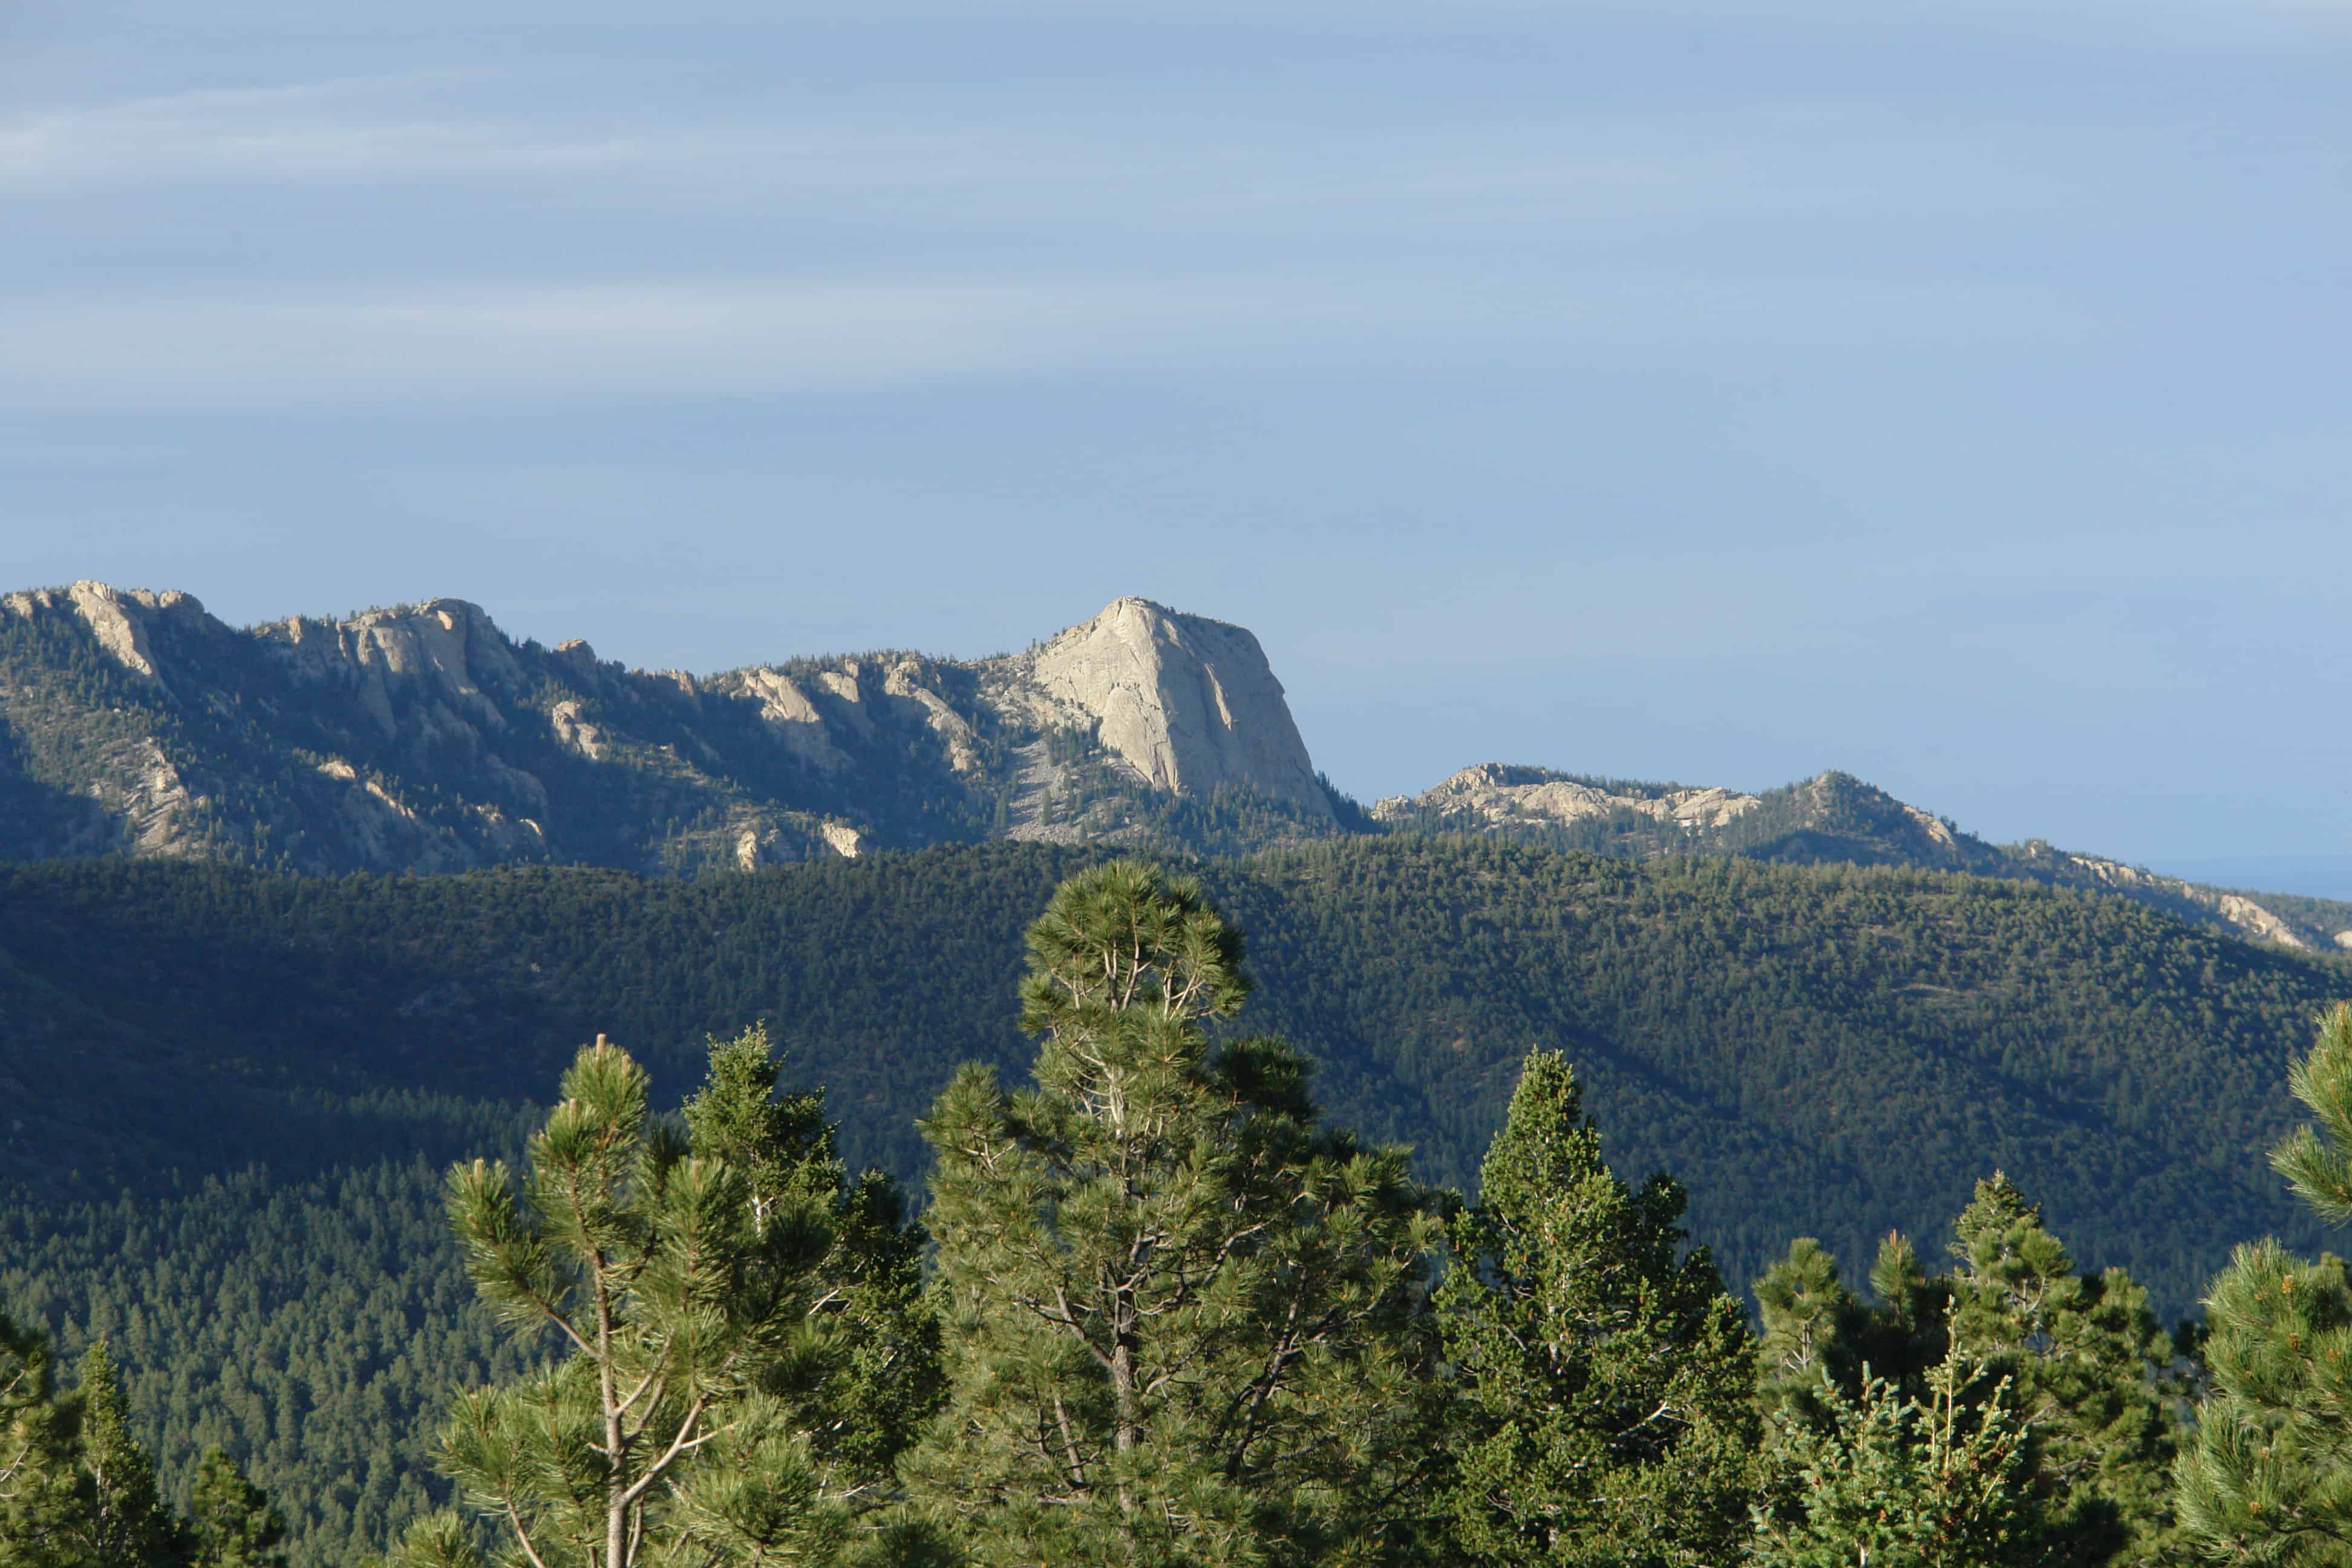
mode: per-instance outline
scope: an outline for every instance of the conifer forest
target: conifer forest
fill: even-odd
[[[2352,1563],[2352,1282],[2325,1245],[2352,1214],[2352,1019],[2341,963],[2277,955],[2077,894],[1912,872],[1616,861],[1489,843],[1402,839],[1192,866],[1040,847],[937,852],[696,884],[559,871],[336,881],[122,861],[26,865],[0,873],[17,1115],[0,1250],[0,1563],[10,1568],[716,1568],[749,1564],[2006,1564]],[[1826,1050],[1853,1106],[1790,1106]]]
[[[2352,0],[0,0],[0,1568],[2352,1568],[2352,731],[2344,583],[2352,580]]]

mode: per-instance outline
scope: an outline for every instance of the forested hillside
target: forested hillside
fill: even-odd
[[[1753,795],[1727,789],[1581,775],[1537,767],[1486,763],[1460,771],[1420,795],[1383,798],[1370,810],[1371,820],[1391,829],[1485,834],[1538,847],[1580,850],[1636,859],[1720,854],[1793,865],[1897,866],[2011,878],[2123,897],[2195,923],[2298,949],[2352,950],[2352,903],[2211,887],[2146,870],[2102,856],[2063,850],[2040,839],[1994,845],[1850,774],[1835,771]]]
[[[223,1441],[291,1503],[308,1563],[355,1532],[372,1538],[420,1504],[409,1439],[448,1384],[494,1354],[456,1282],[433,1172],[457,1152],[505,1147],[578,1043],[602,1030],[633,1048],[671,1103],[693,1084],[705,1037],[767,1018],[798,1082],[824,1085],[849,1159],[913,1174],[924,1158],[912,1125],[960,1060],[1025,1067],[1014,1002],[1024,926],[1088,850],[1011,845],[883,856],[694,882],[546,868],[437,878],[294,879],[209,865],[86,860],[0,871],[0,1090],[8,1098],[3,1299],[60,1329],[63,1350],[109,1333],[168,1471],[182,1481],[205,1442]],[[1744,1282],[1801,1232],[1860,1260],[1890,1226],[1933,1238],[1995,1166],[2028,1184],[2086,1265],[2126,1264],[2179,1313],[2235,1241],[2268,1232],[2315,1244],[2261,1158],[2290,1118],[2282,1071],[2323,1003],[2352,992],[2352,964],[2241,942],[2116,900],[1965,875],[1685,859],[1637,864],[1494,840],[1353,839],[1199,868],[1213,895],[1249,936],[1258,992],[1234,1027],[1286,1034],[1318,1061],[1317,1092],[1335,1121],[1412,1143],[1424,1177],[1466,1185],[1530,1046],[1557,1047],[1575,1064],[1619,1168],[1674,1171],[1691,1189],[1693,1229]]]
[[[1527,1046],[1556,1043],[1580,1062],[1623,1157],[1687,1174],[1704,1230],[1737,1256],[1761,1256],[1798,1215],[1855,1237],[1948,1206],[1986,1162],[2032,1169],[2084,1249],[2186,1287],[2211,1256],[2148,1257],[2147,1215],[2164,1211],[2166,1255],[2206,1215],[2231,1236],[2289,1212],[2257,1190],[2208,1182],[2274,1135],[2285,1110],[2276,1071],[2317,1005],[2352,986],[2346,962],[2236,942],[2121,902],[1999,880],[1908,871],[1682,860],[1641,865],[1466,840],[1349,840],[1201,868],[1213,892],[1251,933],[1265,990],[1247,1026],[1287,1034],[1315,1055],[1333,1112],[1377,1134],[1412,1141],[1432,1177],[1465,1181]],[[10,1179],[89,1194],[263,1161],[286,1173],[477,1140],[488,1117],[536,1096],[576,1042],[600,1029],[633,1045],[660,1075],[689,1072],[704,1036],[767,1017],[803,1078],[829,1088],[852,1159],[911,1172],[920,1157],[910,1122],[958,1060],[1022,1061],[1010,991],[1027,917],[1087,850],[999,845],[690,882],[551,868],[421,878],[309,879],[167,863],[63,862],[0,871],[0,973],[16,1045],[7,1069],[17,1104],[42,1106],[8,1131]]]

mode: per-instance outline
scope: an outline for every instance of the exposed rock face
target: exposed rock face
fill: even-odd
[[[1763,794],[1581,779],[1533,767],[1487,763],[1462,770],[1420,795],[1384,798],[1371,808],[1374,818],[1398,828],[1433,827],[1557,842],[1563,828],[1579,827],[1571,846],[1633,857],[1692,853],[1748,856],[1788,862],[1900,866],[2019,879],[2120,894],[2174,915],[2253,939],[2304,950],[2332,944],[2352,950],[2352,931],[2336,934],[2325,905],[2317,920],[2288,916],[2241,893],[2193,884],[2097,857],[2064,853],[2038,839],[2016,846],[1993,846],[1848,774],[1833,771]]]
[[[743,869],[886,847],[999,836],[1122,840],[1156,831],[1153,799],[1246,785],[1307,834],[1337,828],[1264,653],[1247,631],[1130,598],[1027,655],[960,663],[898,653],[754,668],[712,676],[623,669],[576,638],[550,649],[509,640],[478,605],[448,598],[329,620],[294,618],[242,631],[215,621],[192,597],[86,583],[0,599],[0,742],[42,733],[68,743],[0,754],[0,855],[108,852],[227,856],[310,869],[454,870],[504,861],[586,859],[646,870]],[[91,663],[125,686],[93,700]],[[37,756],[35,773],[11,780],[15,754]]]
[[[2318,945],[2319,933],[2307,933],[2268,907],[2240,894],[2206,887],[2095,857],[2071,855],[2064,858],[2098,884],[2123,889],[2139,891],[2210,911],[2248,936],[2298,949],[2308,949]]]
[[[1093,721],[1097,739],[1148,784],[1172,794],[1204,795],[1226,784],[1242,785],[1328,819],[1329,806],[1276,678],[1255,636],[1237,626],[1175,612],[1140,598],[1121,598],[1086,623],[1066,630],[1027,658],[1024,673],[1051,705],[1075,710]]]
[[[458,599],[238,630],[219,623],[188,595],[83,584],[0,595],[0,857],[109,854],[221,858],[306,870],[453,871],[506,862],[587,862],[649,872],[696,874],[994,837],[1045,842],[1162,844],[1211,853],[1342,831],[1262,648],[1244,628],[1127,597],[1026,653],[964,662],[899,653],[805,659],[706,676],[625,669],[581,643],[513,643],[479,607]],[[1627,783],[1486,763],[1371,810],[1389,827],[1485,832],[1630,857],[1726,853],[1788,862],[1896,866],[2015,878],[2123,896],[2219,930],[2293,947],[2352,952],[2352,904],[2263,900],[2032,842],[1995,847],[1842,772],[1762,792]],[[1187,813],[1177,801],[1243,790],[1257,803],[1245,812]]]
[[[1591,782],[1488,762],[1462,770],[1418,797],[1388,797],[1375,804],[1371,813],[1378,821],[1403,821],[1423,811],[1465,819],[1462,825],[1493,828],[1516,822],[1565,824],[1606,817],[1619,811],[1693,828],[1717,829],[1759,805],[1759,797],[1719,788],[1605,788]]]
[[[510,646],[485,612],[464,600],[441,599],[411,608],[369,611],[347,622],[327,623],[294,618],[260,628],[258,636],[280,656],[298,680],[340,686],[350,692],[388,738],[399,732],[392,696],[404,688],[424,695],[438,728],[470,736],[474,723],[502,730],[508,721],[482,689],[484,680],[510,685],[521,677]]]
[[[177,591],[116,590],[103,584],[83,579],[62,590],[39,590],[13,593],[0,599],[0,612],[29,618],[41,612],[67,607],[86,627],[100,648],[128,671],[152,681],[159,678],[152,646],[151,629],[160,623],[203,625],[210,620],[194,596]]]
[[[849,758],[834,743],[822,715],[807,695],[794,682],[771,668],[755,668],[742,674],[746,690],[760,705],[760,719],[792,753],[825,773],[837,773],[850,765]]]

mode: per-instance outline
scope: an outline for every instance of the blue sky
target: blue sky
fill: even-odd
[[[1487,3],[621,4],[15,1],[0,27],[0,578],[184,586],[235,622],[449,594],[479,601],[515,636],[588,636],[608,658],[708,670],[799,652],[899,645],[968,655],[1023,645],[1131,592],[1251,626],[1269,649],[1318,763],[1366,799],[1487,759],[1758,787],[1841,766],[1998,839],[2034,836],[2160,864],[2249,858],[2352,891],[2352,728],[2345,724],[2352,335],[2352,6],[2239,0],[2081,4]]]

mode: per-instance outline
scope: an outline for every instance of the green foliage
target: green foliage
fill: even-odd
[[[436,1417],[459,1386],[520,1376],[544,1355],[542,1343],[508,1342],[473,1296],[443,1208],[441,1173],[419,1159],[299,1183],[275,1183],[253,1171],[181,1193],[48,1212],[0,1212],[0,1292],[24,1313],[57,1324],[59,1352],[70,1355],[101,1336],[119,1358],[134,1426],[181,1513],[194,1512],[192,1489],[205,1452],[216,1447],[236,1456],[286,1516],[290,1563],[341,1568],[446,1499],[429,1465]]]
[[[79,1543],[89,1504],[76,1465],[70,1416],[55,1400],[50,1352],[44,1336],[0,1313],[0,1564],[7,1568],[77,1568],[87,1560]]]
[[[1932,874],[1679,862],[1643,867],[1482,844],[1368,838],[1202,869],[1206,886],[1252,930],[1264,979],[1246,1026],[1292,1038],[1318,1060],[1319,1096],[1338,1117],[1380,1138],[1412,1142],[1426,1176],[1467,1185],[1530,1044],[1571,1051],[1622,1169],[1675,1169],[1693,1193],[1690,1226],[1733,1271],[1756,1274],[1798,1233],[1859,1258],[1893,1225],[1923,1234],[1957,1210],[1988,1165],[2027,1171],[2082,1254],[2130,1265],[2170,1313],[2185,1309],[2236,1237],[2273,1230],[2294,1244],[2319,1230],[2228,1152],[2287,1131],[2273,1062],[2313,1008],[2352,987],[2344,962],[2252,948],[2109,900]],[[7,1175],[47,1187],[79,1166],[89,1188],[268,1163],[294,1180],[339,1164],[505,1140],[512,1114],[597,1026],[625,1031],[674,1095],[699,1076],[702,1039],[761,1019],[841,1111],[844,1157],[914,1177],[929,1157],[911,1122],[962,1059],[1017,1071],[1026,1059],[1007,992],[1026,921],[1085,855],[1011,845],[831,863],[694,885],[569,870],[343,881],[263,878],[205,867],[82,863],[0,871],[0,998],[17,1026],[0,1077],[60,1086],[0,1156]],[[2159,1086],[2199,1083],[2188,1104]]]
[[[1858,1396],[1825,1386],[1826,1426],[1795,1425],[1779,1429],[1767,1458],[1766,1500],[1754,1511],[1755,1538],[1748,1561],[1757,1568],[2038,1568],[2050,1562],[2047,1528],[2031,1489],[2020,1484],[2027,1469],[2028,1425],[2013,1408],[2007,1386],[1956,1348],[1928,1373],[1922,1395],[1908,1396],[1885,1379],[1868,1377]]]
[[[1744,1531],[1749,1466],[1757,1431],[1750,1403],[1754,1356],[1745,1322],[1704,1248],[1682,1254],[1682,1191],[1663,1175],[1633,1191],[1608,1169],[1570,1068],[1559,1053],[1533,1051],[1482,1170],[1479,1201],[1454,1219],[1454,1260],[1436,1300],[1460,1411],[1452,1503],[1455,1540],[1474,1562],[1506,1564],[1542,1559],[1595,1564],[1712,1564],[1728,1560]]]
[[[2051,1561],[2072,1565],[2147,1560],[2159,1553],[2170,1531],[2169,1475],[2176,1446],[2164,1373],[2173,1354],[2142,1289],[2120,1269],[2078,1275],[2064,1245],[2042,1226],[2040,1208],[1999,1173],[1984,1183],[1957,1222],[1948,1331],[1951,1342],[2009,1380],[2020,1417],[2030,1430],[2032,1479],[2061,1546]]]
[[[1759,1405],[1771,1430],[1825,1426],[1834,1419],[1830,1401],[1836,1390],[1859,1384],[1859,1363],[1855,1360],[1867,1320],[1864,1309],[1843,1281],[1836,1261],[1812,1237],[1801,1237],[1753,1287],[1762,1331],[1757,1352]]]
[[[1431,1347],[1418,1309],[1439,1231],[1426,1194],[1409,1179],[1402,1150],[1367,1148],[1316,1121],[1302,1060],[1276,1040],[1216,1037],[1245,996],[1241,939],[1192,881],[1117,860],[1066,881],[1030,930],[1021,1021],[1040,1038],[1034,1089],[1007,1093],[984,1067],[959,1073],[924,1125],[935,1152],[929,1215],[950,1318],[950,1405],[910,1470],[914,1494],[952,1517],[982,1563],[1126,1565],[1369,1563],[1396,1561],[1418,1545],[1419,1492],[1433,1459]]]
[[[2352,1005],[2340,1004],[2325,1016],[2313,1049],[2290,1066],[2290,1090],[2318,1120],[2318,1126],[2302,1126],[2273,1154],[2273,1163],[2300,1197],[2331,1225],[2341,1226],[2352,1220]]]
[[[761,1184],[716,1153],[690,1152],[649,1110],[646,1078],[634,1059],[600,1037],[563,1077],[562,1098],[530,1143],[520,1203],[505,1163],[477,1160],[450,1171],[448,1205],[475,1286],[511,1331],[534,1336],[552,1328],[567,1349],[556,1363],[520,1382],[461,1394],[442,1432],[439,1463],[506,1544],[540,1568],[629,1568],[637,1563],[825,1561],[847,1531],[846,1492],[814,1450],[798,1395],[814,1380],[822,1264],[832,1244],[826,1192],[794,1170],[768,1169],[764,1207],[753,1197]],[[748,1134],[758,1155],[788,1158],[791,1151],[759,1146],[760,1129],[739,1102],[747,1052],[713,1054],[731,1074],[702,1106],[704,1127]],[[393,1554],[395,1565],[445,1563],[452,1550],[445,1526],[428,1521]]]
[[[2178,1466],[2179,1507],[2185,1527],[2207,1556],[2216,1562],[2315,1568],[2352,1563],[2352,1291],[2342,1259],[2329,1255],[2312,1264],[2294,1258],[2273,1239],[2239,1247],[2206,1298],[2206,1352],[2210,1387]],[[2324,1017],[2315,1047],[2292,1068],[2292,1089],[2319,1121],[2280,1145],[2273,1161],[2312,1207],[2338,1223],[2352,1211],[2352,1187],[2344,1181],[2352,1124],[2352,1006],[2337,1005]]]
[[[1817,1503],[1837,1520],[1854,1500],[1900,1485],[1928,1488],[1906,1505],[1924,1521],[1945,1509],[1974,1510],[1975,1480],[1950,1479],[1956,1430],[1990,1433],[1962,1470],[1994,1457],[2021,1512],[1999,1515],[2003,1531],[2031,1516],[2033,1563],[2060,1565],[2168,1561],[2172,1522],[2167,1481],[2176,1434],[2173,1352],[2139,1288],[2121,1270],[2081,1275],[2035,1205],[2004,1175],[1983,1181],[1954,1225],[1953,1272],[1930,1278],[1911,1244],[1898,1234],[1885,1238],[1870,1275],[1876,1301],[1865,1308],[1841,1281],[1833,1258],[1803,1237],[1756,1285],[1763,1327],[1758,1394],[1771,1426],[1766,1521],[1785,1526]]]
[[[179,1558],[178,1524],[159,1495],[152,1459],[130,1433],[125,1402],[105,1343],[92,1343],[80,1362],[77,1455],[87,1501],[76,1532],[80,1555],[96,1568],[166,1568]]]
[[[818,1317],[827,1331],[826,1351],[800,1394],[806,1407],[813,1447],[862,1489],[885,1484],[898,1456],[940,1407],[945,1392],[938,1321],[925,1295],[921,1262],[929,1235],[907,1219],[898,1184],[877,1169],[846,1184],[819,1090],[774,1096],[778,1068],[766,1026],[761,1023],[730,1040],[711,1040],[706,1085],[683,1109],[697,1156],[721,1161],[743,1178],[756,1233],[813,1209],[824,1214],[831,1240],[818,1271],[824,1285]]]
[[[1024,925],[1087,853],[1001,845],[830,862],[692,884],[557,868],[436,878],[293,879],[205,865],[90,861],[0,868],[0,1094],[37,1109],[0,1142],[0,1294],[69,1357],[103,1334],[118,1356],[136,1431],[181,1510],[206,1447],[234,1454],[285,1511],[295,1568],[337,1568],[450,1499],[425,1467],[429,1421],[457,1385],[519,1379],[546,1347],[501,1338],[467,1289],[426,1161],[520,1146],[523,1111],[599,1026],[639,1044],[656,1103],[675,1105],[701,1079],[706,1042],[764,1019],[799,1079],[828,1085],[843,1163],[919,1176],[928,1156],[912,1121],[964,1059],[992,1063],[1013,1082],[1030,1059],[1013,996]],[[1315,1059],[1318,1102],[1372,1140],[1413,1142],[1422,1178],[1468,1184],[1531,1045],[1571,1054],[1616,1170],[1673,1169],[1691,1189],[1688,1227],[1728,1268],[1757,1275],[1799,1233],[1861,1259],[1893,1226],[1924,1237],[1960,1208],[1985,1168],[2025,1172],[2080,1259],[2127,1263],[2169,1314],[2251,1234],[2315,1252],[2323,1226],[2236,1154],[2288,1131],[2275,1063],[2318,1005],[2352,989],[2343,961],[2250,947],[2113,900],[1964,877],[1724,862],[1633,864],[1493,844],[1393,838],[1336,841],[1199,870],[1205,892],[1250,932],[1256,989],[1230,1031],[1283,1034]],[[1854,1355],[1915,1394],[1943,1352],[1931,1283],[1914,1258],[1914,1325]]]
[[[191,1568],[285,1568],[286,1558],[281,1544],[286,1535],[286,1523],[265,1494],[253,1485],[227,1455],[216,1448],[208,1451],[200,1463],[192,1489],[190,1532],[192,1539]]]

